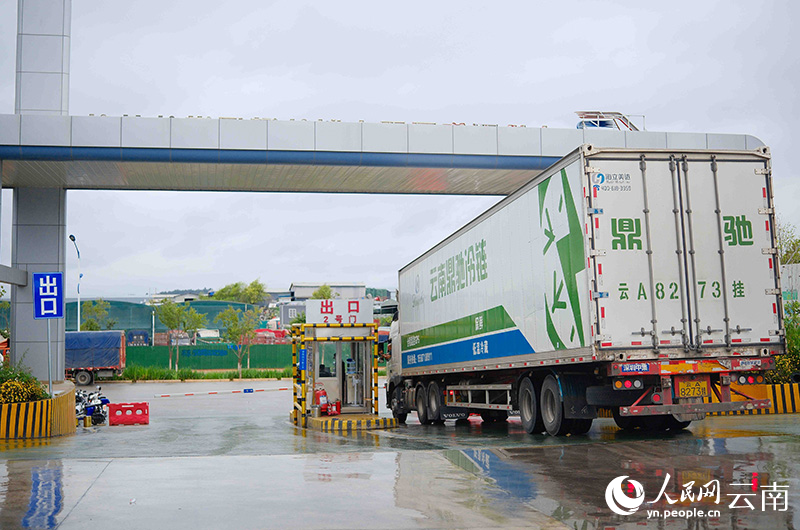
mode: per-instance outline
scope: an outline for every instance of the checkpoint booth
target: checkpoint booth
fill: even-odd
[[[378,415],[378,388],[377,325],[373,323],[372,301],[368,299],[351,300],[306,300],[306,323],[292,326],[292,347],[294,371],[293,391],[294,398],[292,418],[297,426],[309,427],[309,418],[318,418],[326,416]]]

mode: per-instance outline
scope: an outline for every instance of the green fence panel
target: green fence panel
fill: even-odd
[[[208,344],[195,346],[181,346],[180,351],[180,368],[185,368],[198,370],[229,369],[237,369],[237,358],[233,350],[228,348],[228,344]],[[281,369],[292,366],[291,345],[276,344],[274,345],[253,345],[250,349],[250,367],[256,369]],[[153,347],[145,346],[131,346],[126,348],[126,366],[136,365],[146,367],[153,366],[167,368],[169,363],[169,352],[167,346],[157,346]],[[247,366],[247,356],[243,360],[243,367]],[[177,354],[173,350],[173,363]]]
[[[115,321],[114,329],[123,330],[145,330],[151,333],[153,325],[154,308],[148,305],[121,301],[109,300],[108,318]],[[210,329],[221,329],[215,321],[217,315],[227,309],[229,306],[242,311],[255,308],[250,304],[213,300],[200,300],[186,303],[187,306],[193,308],[199,313],[206,315],[206,327]],[[66,307],[65,323],[67,331],[75,331],[77,324],[77,302],[67,302]],[[155,320],[155,332],[164,332],[166,329],[156,315]],[[0,318],[2,318],[2,307],[0,307]]]

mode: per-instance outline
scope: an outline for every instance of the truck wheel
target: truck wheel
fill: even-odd
[[[653,416],[644,416],[637,419],[640,430],[651,433],[665,431],[668,429],[666,416],[660,415],[655,415]]]
[[[537,394],[533,382],[530,378],[525,377],[520,386],[518,403],[519,401],[520,416],[523,427],[528,434],[537,434],[544,431],[544,426],[538,404]]]
[[[394,417],[397,419],[398,423],[403,424],[406,422],[407,414],[402,405],[403,391],[401,386],[398,386],[393,389],[392,396],[391,409]]]
[[[570,432],[573,435],[584,435],[589,432],[591,428],[593,423],[593,419],[571,419],[572,425]]]
[[[92,384],[93,378],[91,372],[85,371],[80,371],[76,373],[75,378],[76,383],[81,386],[86,386]]]
[[[672,431],[677,431],[685,429],[691,424],[691,421],[681,421],[677,419],[674,415],[668,415],[666,418],[666,424],[668,429]]]
[[[442,405],[442,394],[438,384],[435,381],[430,383],[427,389],[428,418],[430,422],[436,423],[442,421],[440,417]]]
[[[634,429],[637,425],[637,418],[629,416],[622,416],[619,411],[619,407],[612,407],[612,414],[615,422],[618,427],[623,430],[629,431]]]
[[[563,403],[558,382],[553,375],[548,375],[545,379],[541,391],[541,405],[542,417],[545,429],[551,436],[562,436],[570,431],[572,421],[564,418]]]
[[[416,391],[416,395],[415,400],[417,413],[420,424],[427,424],[429,420],[428,417],[427,402],[425,389],[423,386],[419,386]]]

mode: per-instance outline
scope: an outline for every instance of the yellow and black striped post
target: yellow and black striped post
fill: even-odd
[[[293,367],[292,372],[292,390],[294,399],[292,405],[292,415],[293,423],[297,425],[298,416],[297,403],[297,388],[298,383],[297,364],[297,341],[296,330],[294,326],[291,329],[292,353],[292,363]]]
[[[373,412],[376,416],[379,412],[378,407],[379,398],[378,400],[378,342],[379,336],[377,328],[374,329],[373,344]]]

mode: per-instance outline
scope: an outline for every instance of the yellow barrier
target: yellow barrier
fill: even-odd
[[[44,438],[74,433],[76,429],[75,420],[75,393],[74,388],[52,399],[43,400],[32,402],[6,404],[0,405],[0,439],[4,440],[19,439]]]
[[[743,393],[755,399],[771,399],[771,408],[742,411],[736,411],[712,413],[711,415],[737,415],[786,414],[797,413],[800,406],[800,384],[794,383],[787,383],[783,384],[745,385],[732,384],[731,388]],[[744,401],[748,399],[732,392],[732,401]],[[720,402],[715,395],[705,398],[705,402],[710,403]]]

